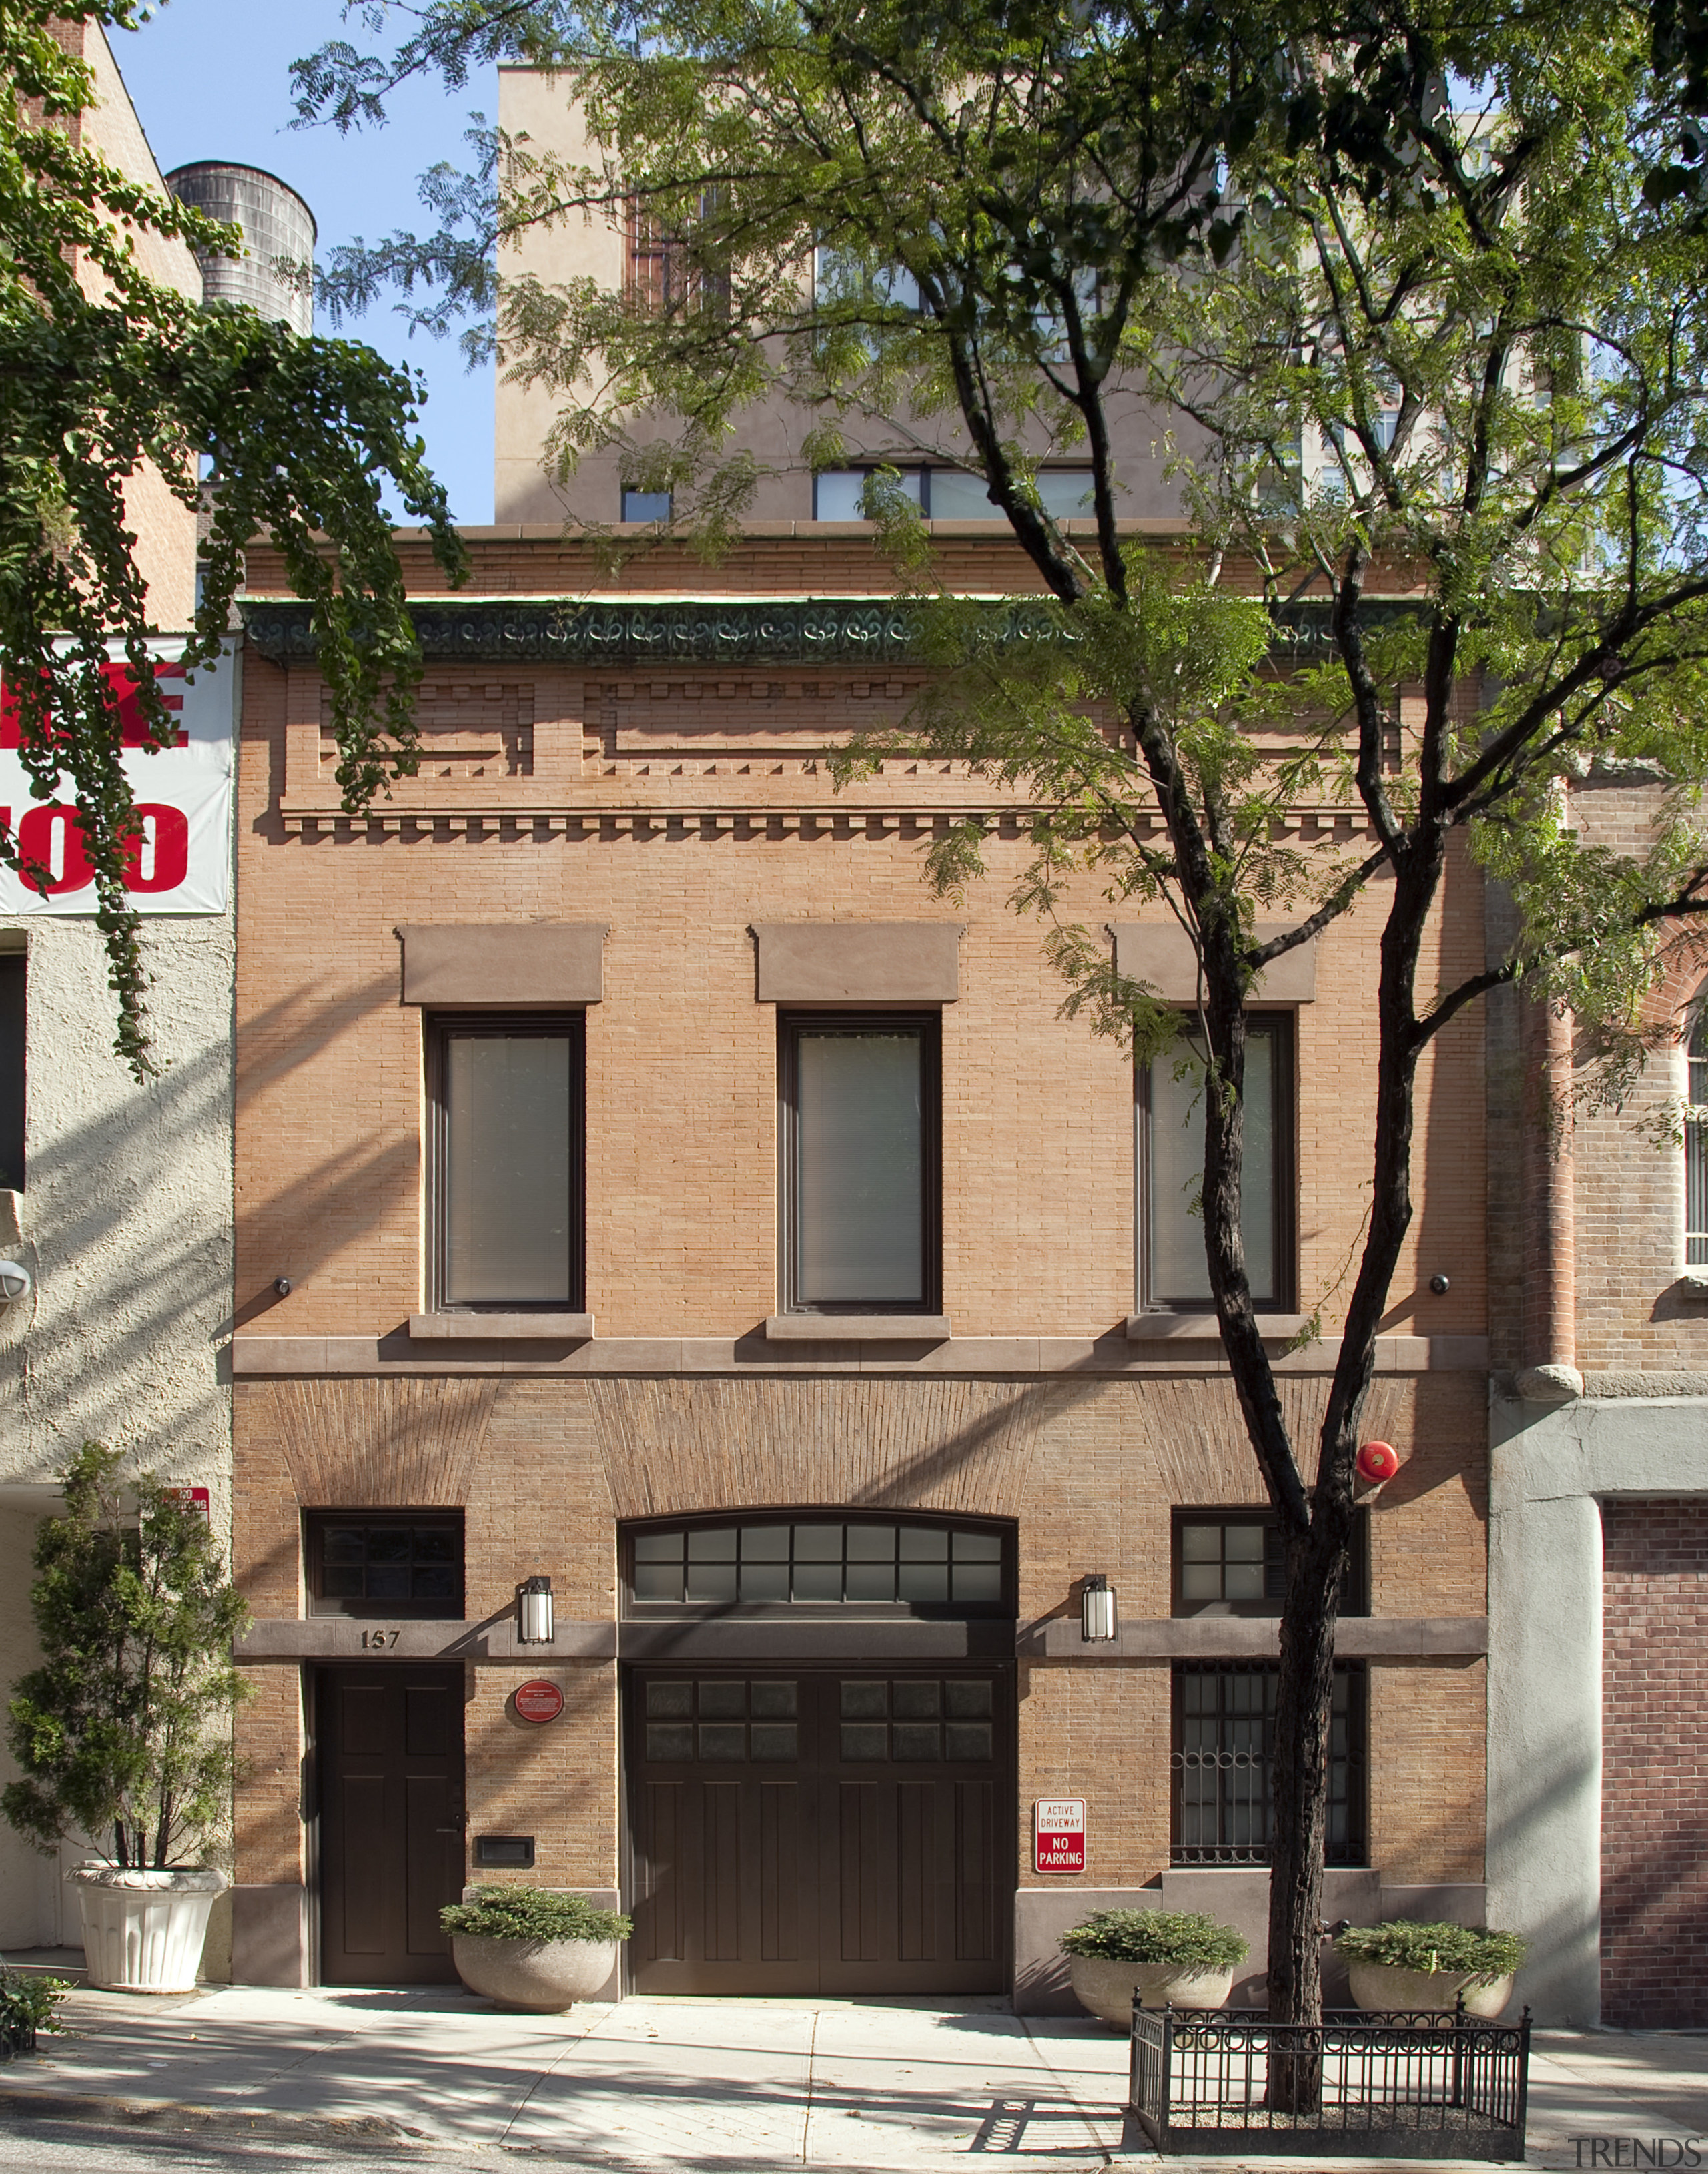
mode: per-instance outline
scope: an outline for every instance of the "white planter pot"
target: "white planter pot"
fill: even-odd
[[[214,1900],[227,1884],[219,1871],[204,1867],[135,1871],[93,1863],[76,1868],[69,1876],[78,1887],[89,1982],[95,1987],[154,1993],[193,1992]]]
[[[1071,1985],[1075,1996],[1092,2014],[1124,2031],[1129,2028],[1135,1992],[1143,2008],[1214,2009],[1225,2004],[1233,1981],[1233,1970],[1184,1970],[1177,1966],[1139,1964],[1098,1957],[1075,1955],[1068,1957]]]
[[[1500,2016],[1511,1998],[1515,1982],[1511,1976],[1473,1986],[1469,1973],[1442,1971],[1424,1972],[1351,1960],[1348,1964],[1352,1997],[1360,2009],[1370,2013],[1450,2013],[1455,2011],[1461,1990],[1464,1990],[1467,2013],[1489,2020]]]
[[[560,2012],[599,1992],[613,1972],[617,1960],[615,1942],[510,1939],[457,1933],[451,1942],[454,1964],[466,1987],[506,2010],[538,2013]]]

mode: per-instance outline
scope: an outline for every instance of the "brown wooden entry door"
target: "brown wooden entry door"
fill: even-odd
[[[1003,1668],[876,1668],[831,1670],[634,1669],[627,1690],[635,1933],[630,1950],[636,1990],[657,1993],[864,1994],[998,1992],[1007,1987],[1014,1772],[1011,1674]]]
[[[397,1663],[322,1668],[316,1673],[316,1738],[319,1783],[321,1978],[326,1984],[377,1986],[456,1982],[448,1939],[439,1926],[439,1910],[462,1895],[464,1876],[463,1670]]]

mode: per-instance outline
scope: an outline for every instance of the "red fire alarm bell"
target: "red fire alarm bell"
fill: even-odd
[[[1356,1468],[1359,1478],[1372,1484],[1380,1484],[1395,1477],[1400,1468],[1401,1461],[1395,1449],[1385,1441],[1371,1441],[1361,1445],[1357,1453]]]

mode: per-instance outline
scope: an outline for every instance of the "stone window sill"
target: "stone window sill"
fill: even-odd
[[[1214,1312],[1194,1313],[1158,1311],[1143,1312],[1128,1317],[1125,1332],[1128,1341],[1219,1341],[1221,1328]],[[1311,1317],[1295,1313],[1259,1313],[1257,1317],[1260,1334],[1267,1340],[1289,1340],[1302,1333]]]
[[[953,1334],[950,1318],[943,1315],[797,1313],[769,1317],[764,1327],[766,1341],[796,1342],[885,1342],[935,1343],[949,1340]]]
[[[444,1311],[411,1316],[408,1331],[412,1340],[550,1341],[557,1343],[588,1341],[594,1338],[595,1326],[593,1314],[523,1311],[473,1313]]]

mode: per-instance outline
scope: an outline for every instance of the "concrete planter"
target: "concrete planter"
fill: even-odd
[[[1424,1972],[1349,1960],[1348,1967],[1353,1999],[1367,2013],[1450,2013],[1455,2010],[1461,1989],[1464,1990],[1467,2013],[1489,2020],[1500,2016],[1511,1998],[1515,1982],[1511,1976],[1473,1986],[1469,1973],[1445,1971]]]
[[[616,1943],[574,1940],[542,1941],[453,1933],[451,1943],[454,1964],[466,1987],[508,2011],[557,2013],[598,1993],[616,1967]]]
[[[1124,2032],[1129,2027],[1135,1991],[1144,2008],[1215,2009],[1225,2004],[1232,1984],[1233,1969],[1185,1968],[1173,1965],[1149,1965],[1092,1956],[1070,1955],[1068,1959],[1070,1981],[1074,1995],[1090,2013]]]
[[[214,1901],[227,1884],[219,1871],[203,1867],[141,1871],[91,1863],[77,1868],[68,1876],[78,1887],[89,1983],[100,1988],[165,1993],[194,1991]]]

